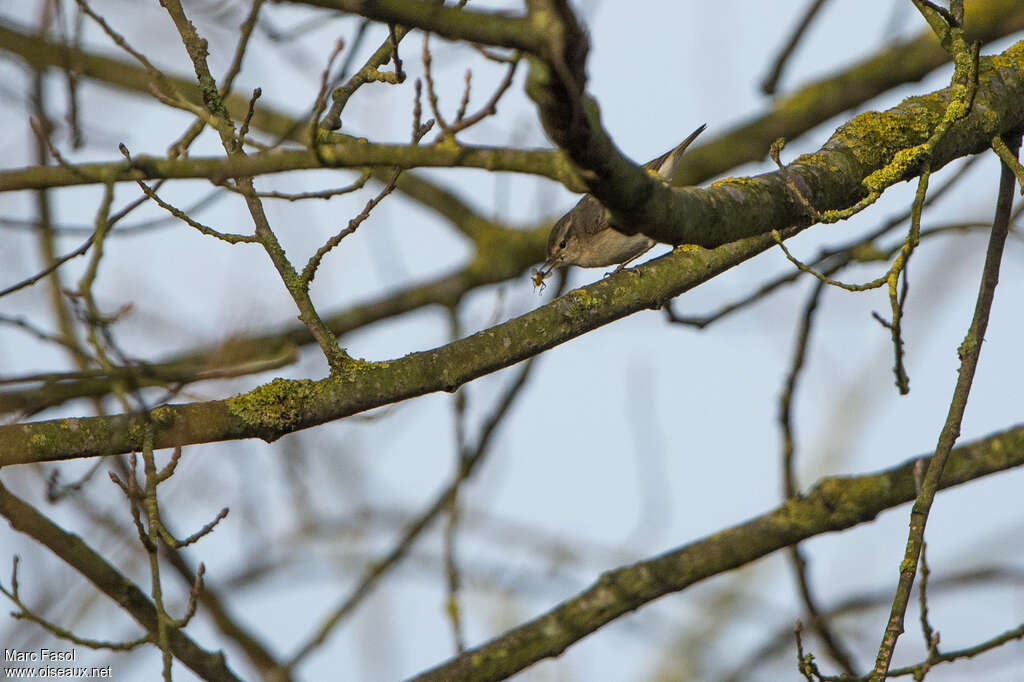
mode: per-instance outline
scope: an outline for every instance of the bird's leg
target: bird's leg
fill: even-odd
[[[617,266],[614,270],[605,273],[605,277],[607,277],[618,273],[625,269],[627,265],[638,258],[647,251],[642,252],[637,254],[630,257]]]

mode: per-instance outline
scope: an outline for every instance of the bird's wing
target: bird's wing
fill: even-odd
[[[678,145],[670,151],[647,163],[644,167],[649,170],[656,170],[660,178],[666,182],[670,181],[680,158],[687,148],[706,128],[706,124],[702,124],[692,133]]]

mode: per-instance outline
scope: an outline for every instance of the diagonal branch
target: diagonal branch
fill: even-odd
[[[529,313],[440,348],[412,353],[396,360],[377,362],[359,361],[360,369],[344,379],[287,381],[279,378],[246,394],[231,399],[162,407],[153,411],[155,448],[251,437],[273,440],[281,435],[438,390],[453,391],[466,382],[534,356],[550,348],[640,310],[661,308],[668,300],[775,245],[770,235],[730,243],[713,250],[678,250],[643,265],[632,272],[623,272],[568,294]],[[142,418],[132,413],[108,417],[87,417],[0,426],[0,465],[130,452],[141,447]],[[631,286],[622,286],[627,277]]]
[[[421,682],[487,681],[504,679],[545,658],[557,656],[569,646],[622,615],[667,594],[677,592],[707,578],[738,567],[813,536],[845,529],[874,519],[880,512],[915,499],[913,470],[919,458],[889,470],[861,476],[825,478],[804,497],[792,498],[773,511],[648,560],[604,573],[594,585],[541,616],[508,631],[498,637],[412,679]],[[943,488],[1024,464],[1024,426],[955,449],[940,483]]]
[[[929,29],[916,38],[886,47],[847,69],[807,85],[775,101],[766,112],[688,152],[675,176],[675,185],[695,184],[740,164],[762,158],[764,149],[780,135],[793,139],[814,126],[897,85],[918,80],[950,59]],[[478,253],[464,269],[331,315],[325,320],[336,334],[431,304],[447,304],[473,288],[514,277],[543,257],[545,233],[502,229],[467,208],[458,198],[411,173],[401,175],[396,189],[447,218],[456,228],[477,242]],[[148,96],[149,75],[136,64],[89,53],[62,43],[50,41],[12,24],[0,22],[0,47],[37,68],[74,66],[77,75]],[[312,338],[302,325],[292,325],[261,336],[232,338],[215,347],[199,347],[152,367],[157,374],[182,373],[185,382],[199,370],[228,363],[250,363],[312,342]],[[109,380],[84,379],[28,390],[0,394],[0,411],[21,410],[30,414],[73,398],[109,393]],[[986,42],[1024,29],[1024,5],[1014,0],[978,0],[972,4],[966,28],[971,39]],[[300,126],[288,116],[262,106],[258,108],[251,124],[275,137],[293,139]],[[168,75],[175,88],[193,101],[201,99],[194,80]],[[246,99],[231,94],[224,99],[234,117],[244,115]],[[379,180],[391,172],[385,167],[375,171]]]
[[[279,380],[232,400],[161,408],[156,447],[257,436],[269,440],[290,432],[433,391],[452,390],[466,382],[525,359],[607,323],[644,309],[658,309],[672,298],[759,253],[774,242],[770,231],[808,223],[802,206],[794,200],[780,171],[742,180],[722,181],[706,189],[690,188],[675,190],[659,184],[642,210],[669,210],[681,203],[685,210],[665,216],[667,222],[645,221],[645,232],[671,242],[680,235],[655,228],[685,227],[681,241],[711,246],[723,244],[711,250],[682,249],[639,267],[642,277],[619,273],[501,325],[437,349],[412,354],[390,362],[365,363],[345,381],[291,382]],[[885,113],[865,112],[840,129],[819,152],[801,157],[786,170],[819,208],[847,204],[864,191],[860,181],[870,174],[881,175],[895,151],[919,144],[945,110],[945,91],[912,98]],[[1024,41],[1008,49],[1000,58],[986,59],[971,114],[952,126],[930,159],[935,170],[954,158],[988,147],[994,135],[1024,123]],[[125,452],[141,447],[135,416],[78,419],[72,431],[62,421],[0,427],[0,463],[16,463]],[[631,277],[629,287],[620,286],[624,277]]]
[[[1009,166],[1003,163],[1001,173],[995,216],[988,246],[975,308],[969,329],[958,351],[961,361],[957,381],[949,407],[947,417],[939,436],[934,455],[927,460],[927,469],[910,515],[910,527],[904,557],[900,565],[899,578],[889,617],[870,679],[874,682],[884,680],[889,670],[897,640],[903,631],[904,618],[924,541],[924,534],[930,510],[955,443],[960,434],[962,423],[988,323],[997,283],[1012,210],[1015,178]],[[1020,135],[1008,145],[1015,156],[1020,149]]]
[[[797,224],[807,225],[806,209],[791,197],[784,175],[777,171],[739,180],[724,180],[706,188],[673,188],[658,181],[616,151],[595,119],[590,126],[593,144],[613,151],[615,158],[583,174],[586,185],[614,216],[629,216],[628,223],[619,219],[619,231],[640,231],[663,243],[713,246]],[[241,158],[198,158],[174,160],[139,157],[130,165],[123,162],[0,172],[0,190],[166,177],[210,177],[222,179],[318,167],[321,161],[331,167],[384,166],[406,168],[421,166],[490,168],[545,175],[575,187],[581,178],[560,152],[473,147],[366,144],[354,137],[318,148],[318,154],[306,151],[274,151]],[[907,151],[926,142],[945,114],[951,89],[947,88],[923,96],[911,97],[886,112],[865,112],[841,127],[818,152],[800,157],[786,168],[786,175],[800,187],[802,196],[819,212],[845,208],[859,201],[871,189],[914,177],[922,170],[902,163]],[[1016,43],[999,56],[981,59],[978,85],[971,113],[953,124],[934,148],[930,160],[933,172],[955,159],[987,149],[993,137],[1008,134],[1024,124],[1024,42]]]
[[[614,156],[586,166],[589,155],[567,147],[567,153],[582,169],[589,191],[606,207],[617,230],[627,234],[642,233],[664,244],[696,244],[707,247],[764,232],[769,223],[781,226],[806,223],[805,210],[784,191],[785,177],[780,171],[737,180],[723,180],[706,189],[669,187],[646,173],[611,147],[592,107],[589,148],[602,148]],[[817,212],[848,208],[872,192],[920,174],[920,164],[906,166],[907,152],[925,143],[943,120],[949,102],[951,87],[922,96],[910,97],[889,111],[863,113],[839,128],[818,152],[800,157],[785,169]],[[993,137],[1012,132],[1024,124],[1024,42],[1019,42],[998,56],[981,60],[978,88],[971,113],[952,124],[931,151],[930,161],[933,172],[957,157],[977,153],[989,147]]]

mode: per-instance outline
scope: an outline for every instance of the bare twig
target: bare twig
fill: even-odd
[[[57,258],[49,265],[35,274],[31,276],[0,290],[0,298],[19,290],[32,285],[54,272],[65,263],[88,252],[94,242],[94,234],[84,242],[80,246],[64,255]]]
[[[825,2],[825,0],[811,0],[789,38],[777,56],[769,73],[762,82],[761,91],[767,95],[775,94],[777,85],[783,70],[787,64],[789,59],[799,42]]]
[[[1012,170],[1003,163],[995,215],[973,319],[963,342],[958,350],[961,365],[946,421],[940,433],[937,446],[926,471],[921,488],[911,512],[910,530],[895,596],[871,677],[872,682],[881,682],[888,673],[896,643],[903,630],[903,622],[916,572],[927,519],[947,460],[960,432],[960,427],[978,362],[999,275],[1000,265],[1009,227],[1015,177]],[[1011,148],[1015,154],[1020,145],[1019,137],[1012,142]]]
[[[805,362],[815,313],[825,285],[819,280],[809,296],[802,315],[791,364],[779,402],[779,423],[783,438],[782,457],[784,492],[786,499],[795,498],[799,493],[794,464],[796,449],[792,413],[792,408],[798,381]],[[793,567],[799,593],[811,625],[833,660],[848,674],[854,674],[855,668],[850,653],[832,630],[818,605],[810,584],[807,568],[807,561],[798,543],[789,547],[790,562]]]

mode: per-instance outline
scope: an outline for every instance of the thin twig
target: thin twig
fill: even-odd
[[[890,218],[872,232],[844,245],[823,250],[817,258],[809,263],[810,267],[818,269],[824,275],[832,275],[850,263],[888,259],[872,243],[910,218],[912,212],[909,208],[905,213]],[[689,325],[702,329],[731,313],[754,303],[781,286],[797,280],[802,272],[790,272],[766,283],[747,296],[725,306],[710,314],[699,316],[684,316],[676,314],[671,306],[666,306],[665,311],[669,320],[675,323]],[[925,205],[929,205],[946,194],[948,190],[962,179],[980,156],[972,156],[959,166],[954,174],[941,186],[928,194]]]
[[[253,235],[245,235],[221,232],[194,219],[185,212],[163,200],[158,196],[155,190],[140,179],[136,182],[145,195],[159,206],[176,218],[205,235],[217,238],[230,244],[245,243],[255,243],[259,240]],[[128,161],[132,162],[131,156],[126,146],[122,143],[118,148]]]
[[[761,91],[767,95],[774,95],[779,80],[783,71],[796,47],[823,5],[826,0],[812,0],[801,17],[786,43],[777,56],[770,71],[761,84]]]
[[[805,363],[815,312],[826,284],[820,281],[815,284],[804,308],[794,348],[792,361],[779,402],[779,423],[783,438],[782,463],[785,499],[792,498],[799,494],[794,464],[796,449],[792,413],[792,408],[798,381]],[[789,555],[800,595],[812,628],[822,641],[829,655],[847,674],[854,674],[855,668],[850,653],[829,626],[818,605],[810,584],[805,556],[798,543],[789,547]]]
[[[442,545],[446,590],[445,611],[451,627],[456,653],[465,651],[465,639],[460,601],[461,575],[455,552],[456,536],[460,525],[461,511],[458,498],[461,485],[468,473],[466,457],[468,453],[467,418],[468,387],[463,387],[454,394],[452,399],[455,452],[455,469],[451,488],[452,492],[447,502],[446,515],[442,536]],[[462,337],[463,332],[459,317],[458,302],[448,307],[449,329],[449,339],[454,341]]]
[[[948,457],[960,433],[960,428],[977,365],[989,318],[1011,215],[1015,177],[1012,170],[1004,163],[1002,167],[995,215],[972,322],[959,351],[961,365],[946,421],[940,433],[935,452],[930,461],[918,496],[912,509],[907,545],[889,617],[871,676],[872,682],[881,682],[888,673],[897,640],[903,631],[904,618],[916,572],[927,519]],[[1016,153],[1021,143],[1018,136],[1009,147]]]
[[[49,266],[29,277],[0,290],[0,298],[26,287],[30,286],[54,272],[65,263],[88,252],[94,242],[95,231],[83,244],[70,252],[62,256],[55,259]]]
[[[11,616],[16,619],[25,620],[35,623],[54,636],[80,646],[91,649],[103,649],[117,651],[128,651],[136,648],[151,641],[151,636],[146,634],[134,639],[119,642],[89,639],[78,636],[71,631],[54,624],[35,613],[25,605],[20,596],[20,588],[17,575],[20,561],[20,557],[14,555],[10,591],[0,584],[0,592],[8,598],[20,610],[11,612]]]

